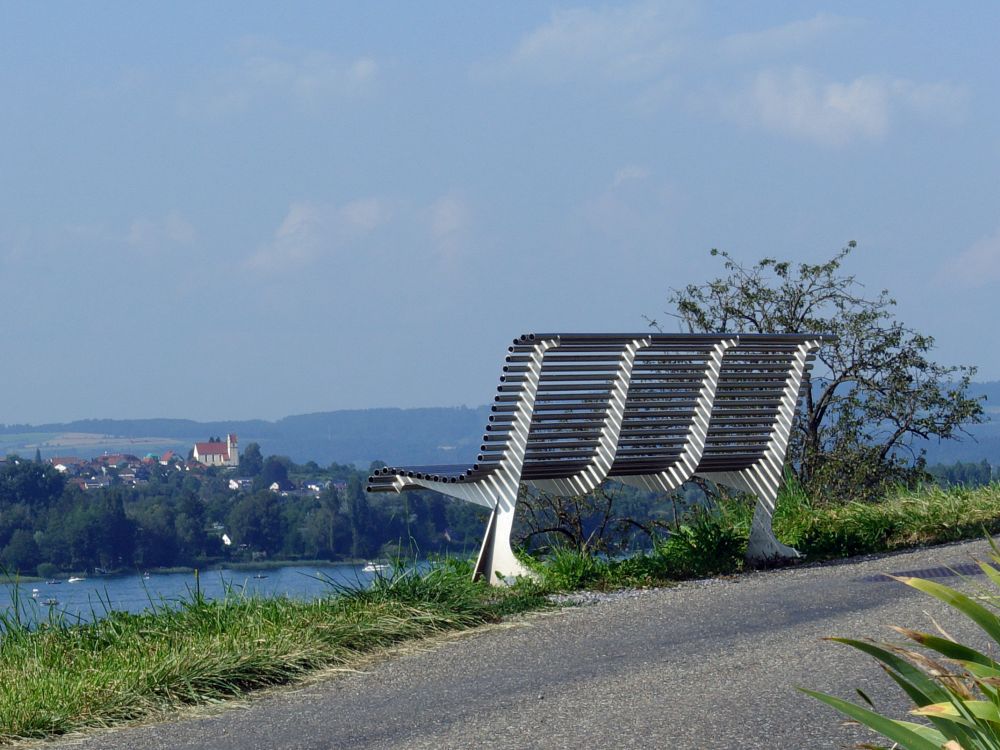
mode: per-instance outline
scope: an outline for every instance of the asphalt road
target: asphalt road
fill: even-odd
[[[885,709],[905,710],[897,689],[868,658],[848,648],[820,640],[827,635],[887,637],[889,623],[931,629],[931,615],[957,637],[978,642],[980,634],[935,601],[878,575],[885,572],[930,575],[943,573],[938,566],[962,564],[986,555],[986,543],[974,542],[845,563],[756,573],[735,579],[694,582],[669,589],[628,593],[611,599],[525,618],[462,637],[436,641],[423,648],[377,662],[361,673],[336,675],[216,710],[209,716],[182,716],[161,724],[99,732],[43,746],[92,750],[180,748],[230,749],[411,748],[711,748],[715,750],[757,748],[839,748],[873,737],[860,728],[845,726],[839,714],[792,689],[796,684],[852,698],[860,686]]]

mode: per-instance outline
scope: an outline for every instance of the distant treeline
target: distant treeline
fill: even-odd
[[[367,559],[392,555],[474,551],[481,540],[485,511],[477,506],[453,501],[433,492],[367,496],[364,490],[366,473],[337,463],[324,468],[310,462],[300,466],[283,457],[272,456],[256,463],[248,462],[246,471],[227,472],[213,468],[197,473],[151,463],[143,482],[135,487],[114,483],[106,489],[82,490],[44,462],[13,458],[0,467],[0,563],[8,572],[49,577],[60,571],[131,569],[204,565],[214,562],[272,559]],[[276,482],[283,487],[319,486],[319,491],[293,490],[278,493],[267,488]],[[254,479],[245,489],[231,490],[229,481],[241,475]]]
[[[994,469],[988,461],[984,460],[977,463],[969,463],[957,462],[949,465],[939,464],[927,467],[928,472],[944,487],[959,485],[971,487],[977,487],[989,484],[996,478],[1000,480],[1000,476],[994,477]]]
[[[324,468],[313,462],[298,464],[283,456],[262,457],[257,446],[247,446],[245,460],[235,472],[210,468],[198,473],[152,462],[137,487],[114,483],[106,489],[82,490],[46,463],[13,457],[0,466],[0,565],[9,572],[50,577],[62,571],[141,569],[269,559],[294,560],[361,560],[405,554],[474,553],[480,544],[486,518],[485,509],[431,492],[368,495],[364,490],[367,472],[336,463]],[[617,487],[615,507],[631,521],[658,524],[661,529],[676,519],[678,506],[654,494]],[[988,462],[928,466],[929,472],[943,485],[981,486],[990,482],[994,471]],[[580,534],[585,537],[602,519],[598,505],[585,509],[580,519]],[[688,487],[680,507],[699,501],[696,488]],[[232,490],[231,480],[241,477],[251,480]],[[275,484],[284,491],[269,490]]]

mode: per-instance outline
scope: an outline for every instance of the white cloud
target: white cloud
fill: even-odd
[[[803,47],[843,29],[858,24],[854,20],[825,13],[821,13],[809,19],[794,21],[775,27],[759,31],[737,33],[723,38],[719,44],[720,51],[725,55],[741,59],[782,53]]]
[[[994,234],[979,240],[951,261],[946,267],[946,273],[961,286],[970,287],[980,287],[1000,282],[1000,227]]]
[[[384,202],[376,198],[364,198],[337,205],[302,201],[292,202],[272,238],[247,260],[246,265],[249,269],[261,272],[275,272],[300,269],[321,259],[348,250],[352,242],[369,235],[389,220],[389,212]]]
[[[429,225],[432,236],[438,240],[443,240],[453,236],[466,229],[469,223],[469,210],[465,202],[456,195],[447,195],[438,199],[429,208]]]
[[[629,5],[567,8],[554,11],[547,21],[525,34],[504,62],[493,69],[494,74],[519,75],[544,84],[614,83],[637,111],[653,117],[682,102],[710,117],[721,113],[730,120],[827,146],[841,146],[858,141],[879,141],[907,116],[954,125],[964,120],[967,92],[963,87],[944,82],[923,83],[874,72],[839,81],[802,66],[756,69],[749,64],[765,56],[802,56],[862,28],[868,21],[824,13],[758,30],[711,37],[695,3],[650,0]],[[737,90],[727,81],[744,76],[745,85]]]
[[[617,171],[612,182],[612,187],[616,188],[627,182],[643,180],[647,178],[650,174],[649,169],[643,166],[633,164],[624,166]]]
[[[374,198],[366,198],[349,202],[339,209],[338,214],[343,226],[352,230],[357,233],[366,234],[372,231],[388,220],[388,210],[384,202]]]
[[[161,219],[151,219],[144,217],[139,217],[133,220],[125,237],[126,243],[133,248],[149,252],[154,252],[172,246],[193,244],[197,238],[197,229],[177,211],[171,211]]]
[[[472,214],[467,201],[457,192],[442,195],[428,204],[417,205],[403,201],[393,201],[377,197],[360,198],[339,204],[303,200],[292,203],[271,238],[244,261],[245,269],[265,274],[296,271],[316,265],[327,259],[343,262],[353,258],[369,257],[373,262],[423,266],[453,259],[461,255],[472,224]]]
[[[469,234],[472,224],[472,213],[467,201],[459,194],[453,192],[441,196],[435,200],[426,208],[418,212],[419,217],[429,235],[430,244],[429,249],[434,255],[436,262],[452,263],[465,254]]]
[[[500,67],[503,72],[524,72],[548,82],[558,82],[578,77],[590,79],[595,76],[608,81],[642,79],[659,74],[668,62],[679,55],[679,39],[677,29],[688,25],[691,14],[688,3],[646,2],[625,7],[575,8],[554,11],[548,22],[525,35],[505,64]]]
[[[674,205],[677,201],[678,193],[673,185],[653,178],[650,170],[645,166],[630,164],[619,168],[606,188],[599,194],[585,201],[579,208],[580,215],[587,225],[614,239],[619,246],[636,241],[640,243],[649,241],[649,232],[658,233],[672,218]]]
[[[292,51],[251,38],[236,46],[234,53],[237,58],[232,66],[212,77],[197,91],[181,96],[180,107],[181,114],[197,116],[222,117],[242,112],[260,100],[283,99],[298,106],[313,109],[333,101],[360,96],[370,91],[377,81],[378,65],[374,59],[364,56],[351,60],[343,60],[321,51]]]
[[[744,92],[728,98],[722,105],[723,113],[740,123],[750,122],[772,131],[829,146],[841,146],[859,139],[878,140],[887,135],[893,117],[904,109],[928,117],[953,121],[961,116],[962,90],[947,84],[919,84],[903,79],[892,79],[881,76],[862,76],[846,83],[825,81],[812,71],[802,68],[758,72]]]

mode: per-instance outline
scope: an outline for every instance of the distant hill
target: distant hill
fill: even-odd
[[[347,410],[291,416],[274,422],[259,420],[203,422],[171,419],[111,420],[84,420],[67,423],[36,425],[8,425],[0,427],[0,454],[16,453],[30,458],[38,448],[44,457],[59,455],[95,456],[105,452],[160,453],[170,449],[185,455],[195,442],[232,432],[238,435],[241,448],[252,442],[259,443],[264,454],[286,455],[300,463],[313,460],[324,466],[332,462],[365,466],[378,459],[399,463],[420,464],[458,463],[475,459],[489,409],[485,407]]]
[[[472,462],[476,456],[489,411],[489,406],[404,409],[392,408],[335,411],[291,416],[275,421],[256,420],[203,422],[175,419],[117,420],[85,420],[61,424],[0,426],[0,454],[17,453],[30,458],[38,448],[44,457],[59,455],[97,456],[105,452],[158,453],[171,449],[185,456],[195,442],[235,431],[242,447],[251,442],[259,443],[264,454],[286,455],[300,463],[312,460],[324,466],[332,462],[367,467],[374,459],[400,464],[434,464]],[[986,460],[1000,466],[1000,381],[972,384],[970,394],[986,396],[985,408],[992,421],[970,428],[971,438],[946,442],[927,441],[926,447],[929,464]]]
[[[995,466],[1000,466],[1000,380],[982,383],[971,383],[969,393],[973,396],[985,396],[984,409],[988,421],[983,424],[968,427],[969,436],[963,436],[961,440],[937,441],[926,441],[924,445],[928,463],[933,464],[940,463],[949,464],[959,461],[967,462],[985,459]]]

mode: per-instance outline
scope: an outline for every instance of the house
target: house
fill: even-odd
[[[112,481],[110,477],[104,476],[99,477],[83,478],[83,489],[87,490],[100,489],[106,489],[111,486]]]
[[[217,440],[196,443],[193,450],[193,459],[204,466],[234,467],[239,465],[239,459],[237,441],[237,435],[229,433],[225,441]]]
[[[55,470],[63,474],[69,474],[74,475],[80,472],[87,462],[81,458],[73,456],[68,456],[64,457],[53,457],[48,460]]]

